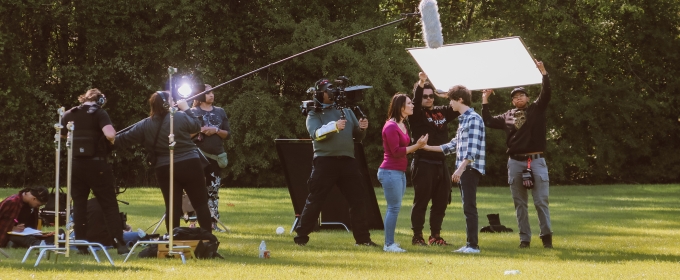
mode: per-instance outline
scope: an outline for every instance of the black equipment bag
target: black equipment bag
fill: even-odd
[[[196,248],[194,253],[198,259],[223,258],[217,251],[220,243],[216,237],[210,231],[200,228],[177,227],[173,229],[173,235],[175,240],[199,240]]]

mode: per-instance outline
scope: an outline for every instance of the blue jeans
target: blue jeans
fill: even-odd
[[[379,168],[377,173],[378,179],[382,185],[387,205],[387,212],[385,218],[385,246],[391,246],[394,242],[394,237],[398,215],[400,210],[406,187],[405,171],[391,170]]]

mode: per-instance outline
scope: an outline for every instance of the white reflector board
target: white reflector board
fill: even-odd
[[[527,50],[519,36],[499,39],[448,45],[435,49],[425,48],[407,49],[436,88],[441,91],[446,91],[454,85],[463,85],[472,90],[490,89],[538,84],[542,83],[542,75],[536,66],[532,57]]]

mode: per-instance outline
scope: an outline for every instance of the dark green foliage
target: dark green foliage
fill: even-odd
[[[110,100],[106,108],[118,130],[134,123],[148,115],[147,99],[152,92],[162,88],[169,65],[179,68],[180,73],[197,75],[208,84],[216,85],[276,61],[336,39],[397,19],[399,13],[413,11],[419,0],[318,1],[183,1],[177,0],[91,1],[51,0],[17,1],[2,0],[0,6],[0,102],[5,107],[0,112],[0,141],[5,148],[0,151],[0,185],[51,185],[54,179],[54,125],[58,106],[69,108],[77,104],[77,96],[93,86],[102,90]],[[477,1],[438,1],[446,44],[521,35],[535,57],[545,62],[552,79],[554,97],[549,110],[548,155],[553,183],[651,182],[677,182],[680,171],[679,119],[680,69],[680,5],[674,0],[596,1],[537,1],[481,0]],[[273,141],[277,138],[309,138],[297,106],[309,97],[304,91],[321,77],[349,76],[355,83],[375,86],[366,95],[362,107],[370,119],[370,131],[364,142],[372,175],[383,158],[380,134],[390,96],[398,91],[409,93],[419,70],[404,48],[423,46],[418,21],[411,19],[316,51],[272,67],[220,88],[216,93],[217,105],[226,109],[232,123],[232,139],[226,142],[230,163],[226,185],[279,186],[285,184]],[[129,185],[149,185],[154,181],[152,171],[142,166],[142,148],[117,152],[112,165],[119,181]],[[488,130],[486,184],[506,185],[504,134],[499,131]],[[493,114],[511,109],[506,89],[498,89],[490,104]],[[473,99],[475,109],[481,108],[478,92]],[[529,91],[537,94],[541,87],[534,86]]]

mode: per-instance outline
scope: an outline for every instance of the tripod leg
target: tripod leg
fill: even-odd
[[[215,214],[212,209],[209,208],[210,212],[211,212],[211,216],[212,218],[215,223],[216,228],[219,229],[219,226],[222,226],[223,229],[222,230],[227,232],[230,233],[231,233],[229,229],[218,219],[217,219]]]
[[[158,223],[154,229],[151,234],[155,234],[165,219],[166,217],[166,215],[164,214],[161,219]]]

